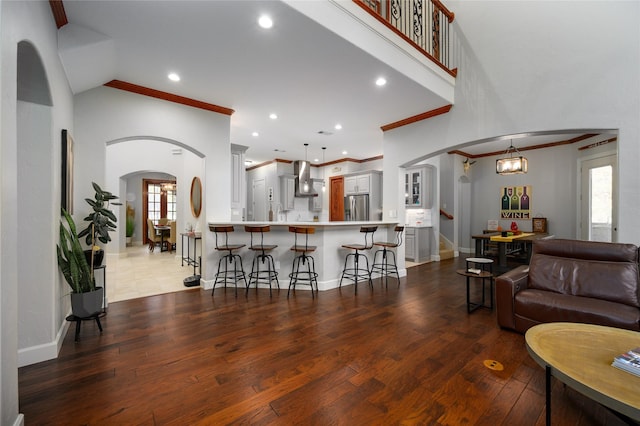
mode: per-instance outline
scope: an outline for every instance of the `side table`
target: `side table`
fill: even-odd
[[[459,269],[455,272],[466,277],[466,291],[467,311],[470,313],[480,308],[487,308],[491,310],[493,309],[493,275],[492,268],[493,260],[484,258],[467,258],[466,261],[467,265],[467,269]],[[477,278],[481,279],[482,289],[482,297],[481,302],[472,302],[470,299],[470,278]],[[489,303],[487,306],[486,297],[485,280],[489,280]]]

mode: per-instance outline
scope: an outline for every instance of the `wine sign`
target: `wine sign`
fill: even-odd
[[[530,185],[525,186],[502,187],[500,197],[500,219],[531,219],[531,200],[532,190]]]

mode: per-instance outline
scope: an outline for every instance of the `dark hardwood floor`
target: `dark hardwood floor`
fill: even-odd
[[[79,342],[74,342],[74,327],[70,327],[58,358],[19,369],[19,401],[27,425],[92,425],[297,424],[314,425],[427,424],[458,425],[544,425],[544,371],[528,356],[522,335],[499,329],[494,311],[482,309],[467,315],[464,278],[454,272],[465,264],[462,259],[432,263],[411,268],[399,287],[391,279],[387,289],[375,280],[373,292],[362,282],[355,296],[353,286],[322,292],[313,300],[309,291],[299,291],[288,300],[285,283],[270,299],[268,290],[251,290],[247,299],[241,292],[236,299],[233,288],[218,289],[212,298],[210,291],[192,290],[113,303],[102,321],[104,332],[101,336],[94,322],[83,323]],[[611,412],[554,380],[552,411],[554,425],[623,425]],[[496,360],[504,366],[502,372],[485,367],[484,360]]]

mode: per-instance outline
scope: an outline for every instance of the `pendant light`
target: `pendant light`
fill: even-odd
[[[323,155],[322,157],[323,161],[322,160],[323,172],[322,191],[323,192],[327,191],[326,190],[325,175],[325,170],[324,166],[325,160],[325,153],[326,147],[322,147],[322,151]]]
[[[528,162],[513,145],[511,140],[511,146],[504,152],[504,157],[496,160],[496,173],[501,175],[522,174],[527,173],[528,169]]]
[[[306,193],[310,192],[309,191],[309,183],[306,177],[305,176],[305,180],[303,184],[303,191]],[[305,166],[309,167],[308,166],[307,155],[308,146],[309,144],[308,143],[304,143],[305,149]]]

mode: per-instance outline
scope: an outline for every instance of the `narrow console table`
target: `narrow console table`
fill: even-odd
[[[201,233],[197,232],[187,232],[181,233],[182,239],[182,265],[183,267],[186,261],[187,266],[193,265],[193,275],[184,279],[184,285],[188,287],[196,286],[200,284],[200,276],[197,272],[197,268],[200,267],[200,257],[197,256],[197,241],[202,239]],[[186,237],[187,256],[184,255],[185,243],[185,239]],[[193,241],[193,256],[191,253],[191,241]]]

